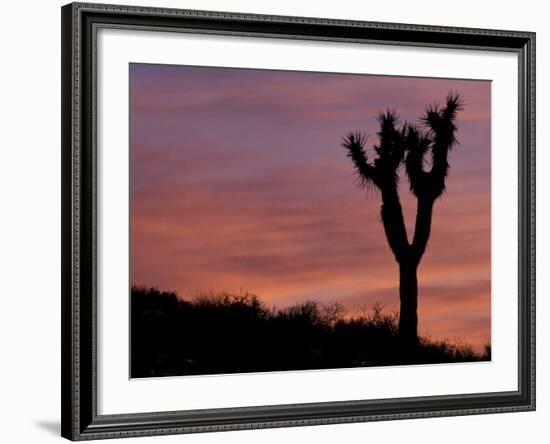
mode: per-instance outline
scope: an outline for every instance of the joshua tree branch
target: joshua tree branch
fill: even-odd
[[[402,209],[398,193],[396,187],[385,187],[381,189],[382,193],[382,197],[381,216],[387,240],[390,247],[396,259],[396,261],[400,263],[406,260],[410,252],[410,246],[408,242]]]
[[[387,110],[387,111],[379,114],[377,119],[380,126],[380,130],[378,134],[380,142],[375,148],[380,160],[384,163],[388,170],[396,171],[400,163],[403,159],[405,151],[405,136],[407,129],[407,125],[403,125],[401,129],[396,128],[397,117],[394,111]]]
[[[354,164],[356,173],[362,187],[364,188],[370,185],[374,185],[379,186],[379,175],[376,167],[370,164],[364,147],[367,138],[359,132],[350,132],[344,139],[342,145],[347,149],[347,156],[351,159]]]
[[[430,147],[430,138],[424,133],[419,131],[415,126],[409,125],[407,130],[406,139],[406,143],[408,151],[405,162],[406,173],[408,177],[411,191],[417,196],[422,195],[427,187],[428,174],[424,169],[425,156]]]
[[[410,246],[408,242],[402,209],[398,192],[398,168],[404,157],[407,127],[406,123],[400,130],[395,127],[397,118],[394,113],[388,110],[377,117],[381,128],[378,134],[380,144],[373,146],[378,156],[373,165],[369,164],[365,148],[366,137],[359,133],[349,133],[345,139],[343,144],[353,162],[362,186],[374,185],[380,190],[382,197],[381,216],[386,236],[390,247],[397,261],[402,261],[410,255]]]
[[[447,176],[449,168],[448,159],[448,153],[457,142],[455,135],[457,128],[455,124],[456,116],[458,111],[463,109],[464,105],[460,95],[450,93],[447,98],[445,107],[441,108],[436,105],[428,107],[422,119],[429,129],[432,142],[431,148],[432,154],[432,168],[429,173],[429,191],[434,199],[439,197],[445,189],[445,180]]]
[[[445,180],[449,171],[448,154],[456,142],[455,136],[456,128],[455,121],[457,111],[463,108],[462,99],[457,95],[450,94],[447,98],[447,102],[445,108],[440,108],[436,105],[427,108],[423,119],[430,130],[430,135],[421,133],[413,127],[409,129],[407,141],[409,146],[409,151],[406,161],[406,168],[412,190],[417,197],[417,212],[415,226],[415,231],[412,244],[412,255],[418,263],[423,256],[430,235],[433,206],[434,202],[445,191]],[[424,172],[422,168],[424,155],[431,147],[432,159],[432,169],[428,172]]]
[[[434,200],[430,197],[420,196],[417,201],[417,210],[415,224],[415,230],[411,248],[411,257],[415,265],[419,263],[425,251],[430,235],[431,229],[432,215]]]

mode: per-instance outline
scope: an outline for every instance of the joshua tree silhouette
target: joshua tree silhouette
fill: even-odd
[[[445,191],[445,180],[449,171],[448,153],[457,142],[455,137],[456,127],[455,123],[457,112],[463,109],[463,101],[459,95],[450,93],[447,97],[445,106],[434,105],[428,106],[420,120],[423,128],[407,123],[397,126],[398,119],[394,111],[388,110],[379,114],[379,144],[374,146],[377,157],[373,163],[369,163],[365,147],[367,137],[359,132],[351,132],[344,139],[343,145],[354,164],[362,188],[373,187],[379,190],[382,198],[381,217],[388,243],[399,266],[399,292],[400,298],[399,335],[404,346],[409,350],[418,344],[417,326],[418,322],[417,309],[418,292],[417,271],[421,259],[425,251],[430,234],[433,207],[435,200]],[[414,233],[412,242],[408,241],[398,189],[398,168],[404,163],[411,190],[417,199],[417,207]],[[423,166],[430,163],[431,167],[427,172]]]

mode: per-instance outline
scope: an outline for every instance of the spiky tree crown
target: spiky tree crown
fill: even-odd
[[[451,93],[447,97],[445,106],[434,105],[428,106],[420,120],[422,128],[406,122],[400,127],[396,126],[398,119],[395,111],[389,110],[379,114],[378,119],[380,127],[378,134],[380,144],[373,146],[378,157],[370,164],[365,147],[367,137],[359,132],[351,132],[344,138],[343,145],[346,149],[348,157],[353,161],[359,182],[362,187],[374,186],[382,190],[396,188],[398,181],[398,167],[404,163],[411,190],[417,197],[421,195],[435,199],[443,193],[449,166],[447,160],[448,153],[457,142],[455,137],[457,112],[463,109],[464,104],[460,95]],[[424,168],[431,153],[431,168],[428,172]]]

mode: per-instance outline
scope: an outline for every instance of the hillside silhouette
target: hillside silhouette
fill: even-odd
[[[205,295],[189,300],[179,299],[176,293],[162,291],[156,288],[133,287],[131,291],[131,378],[188,375],[341,368],[414,364],[463,362],[490,360],[490,346],[486,346],[485,354],[476,354],[469,345],[430,340],[421,336],[414,350],[402,351],[398,335],[399,313],[385,313],[378,303],[360,316],[345,319],[342,306],[336,303],[324,305],[314,302],[306,302],[284,309],[270,308],[258,297],[252,294],[235,295],[226,293]]]

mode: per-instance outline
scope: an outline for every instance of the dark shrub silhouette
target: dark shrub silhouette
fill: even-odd
[[[468,345],[459,345],[422,339],[414,356],[403,354],[398,344],[398,313],[385,314],[379,304],[363,315],[349,319],[344,318],[342,308],[339,304],[324,305],[314,302],[308,302],[284,309],[268,308],[257,296],[249,294],[239,295],[224,294],[203,296],[190,300],[181,300],[175,293],[161,291],[155,288],[134,288],[131,294],[131,377],[136,378],[161,376],[339,368],[404,364],[435,363],[489,360],[491,355],[477,356]]]
[[[395,112],[389,110],[377,116],[380,125],[379,144],[374,146],[377,157],[373,163],[369,163],[365,148],[366,136],[358,132],[348,134],[345,138],[343,144],[354,165],[362,187],[371,186],[380,191],[382,200],[381,217],[387,240],[399,267],[400,314],[398,331],[403,348],[413,353],[418,341],[417,326],[418,322],[417,313],[418,288],[417,275],[418,266],[425,251],[430,234],[433,207],[435,200],[445,191],[445,180],[449,171],[448,153],[456,143],[455,135],[456,129],[455,121],[457,112],[464,107],[459,95],[449,94],[444,107],[434,105],[427,108],[421,120],[424,125],[424,130],[405,122],[401,127],[397,127],[397,118]],[[403,163],[409,181],[410,189],[417,199],[417,207],[414,236],[410,243],[408,239],[398,189],[398,169]],[[428,172],[423,167],[428,163],[432,164]]]

